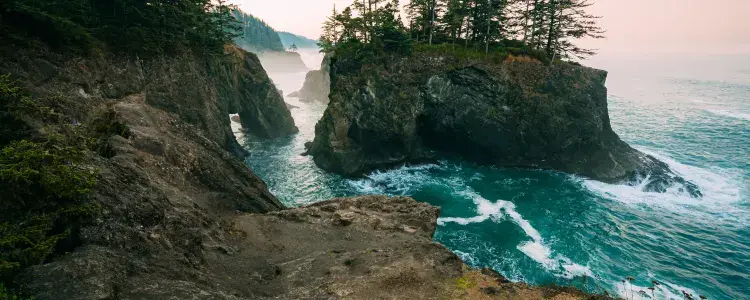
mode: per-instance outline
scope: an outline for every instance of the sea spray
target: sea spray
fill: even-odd
[[[681,190],[679,186],[669,187],[665,193],[649,192],[643,190],[649,179],[647,176],[639,185],[632,186],[619,184],[611,184],[585,179],[576,179],[575,175],[570,177],[580,181],[585,188],[601,197],[618,201],[630,205],[635,205],[665,209],[682,214],[687,214],[695,216],[697,221],[715,222],[719,220],[750,225],[750,213],[738,205],[742,200],[742,186],[741,181],[732,177],[739,176],[725,171],[721,174],[708,170],[680,163],[668,156],[649,149],[641,148],[640,151],[653,156],[669,165],[674,172],[697,185],[703,193],[703,198],[696,198]]]

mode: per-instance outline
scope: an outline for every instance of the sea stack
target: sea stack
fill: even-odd
[[[557,170],[609,183],[636,183],[648,179],[645,190],[661,192],[677,184],[693,196],[701,196],[697,186],[675,175],[666,164],[629,146],[611,129],[607,106],[606,72],[570,63],[545,64],[533,58],[509,56],[503,61],[491,62],[460,58],[450,55],[421,53],[410,56],[394,56],[386,66],[334,56],[331,60],[331,103],[316,127],[316,137],[309,150],[321,168],[348,176],[356,176],[375,169],[436,158],[435,150],[457,153],[470,160],[499,166],[535,168]]]

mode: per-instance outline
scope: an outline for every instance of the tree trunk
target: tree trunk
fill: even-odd
[[[550,20],[547,39],[546,52],[548,57],[552,57],[554,53],[553,52],[553,45],[556,41],[557,35],[555,26],[556,18],[557,13],[556,0],[550,0]]]
[[[537,31],[537,27],[540,21],[538,17],[539,11],[538,13],[537,7],[538,9],[538,0],[533,0],[534,11],[536,11],[533,16],[529,17],[533,17],[532,22],[532,26],[530,34],[531,36],[531,46],[534,50],[538,49],[538,44],[537,40],[538,36]]]
[[[528,29],[530,14],[530,1],[532,0],[526,0],[526,11],[524,17],[525,25],[524,23],[523,34],[523,44],[526,45],[527,43]]]
[[[435,16],[436,2],[438,0],[434,0],[432,1],[431,10],[431,16],[429,36],[429,45],[432,45],[433,37],[434,24],[435,20]]]
[[[491,0],[487,0],[487,6],[488,4],[487,13],[487,24],[485,40],[485,53],[487,56],[489,49],[490,32],[491,18],[492,14],[490,13],[491,11]]]

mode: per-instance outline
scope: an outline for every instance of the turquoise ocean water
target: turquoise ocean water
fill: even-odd
[[[630,299],[652,299],[652,290],[647,290],[653,280],[660,282],[653,293],[655,299],[683,299],[682,291],[698,296],[705,295],[710,299],[750,299],[750,56],[634,56],[598,57],[585,64],[608,70],[609,107],[613,128],[626,142],[665,161],[678,173],[699,186],[705,196],[697,200],[673,190],[664,194],[643,192],[637,187],[605,184],[562,173],[537,170],[498,168],[473,164],[456,158],[448,158],[436,164],[406,167],[373,173],[362,179],[348,179],[327,173],[316,167],[310,157],[301,156],[305,142],[314,139],[314,126],[326,107],[320,104],[304,104],[288,97],[286,102],[301,107],[291,111],[301,132],[297,135],[268,141],[237,135],[251,154],[246,161],[269,185],[272,191],[288,206],[299,206],[335,197],[368,194],[406,195],[442,208],[435,240],[445,245],[472,266],[493,268],[511,279],[536,284],[553,283],[578,286],[593,292],[608,291]],[[280,88],[288,93],[301,87],[305,74],[270,74]],[[629,275],[636,279],[625,285],[620,281]],[[304,56],[313,66],[320,57]]]

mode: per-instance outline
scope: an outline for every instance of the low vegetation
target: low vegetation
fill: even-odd
[[[55,99],[35,99],[25,93],[8,75],[0,77],[0,125],[4,129],[0,134],[0,213],[0,294],[3,299],[15,299],[5,289],[18,289],[14,280],[16,275],[28,267],[46,262],[58,255],[71,251],[78,245],[77,230],[91,220],[98,213],[98,205],[89,197],[97,181],[98,171],[87,164],[89,157],[98,153],[106,153],[103,141],[113,135],[127,136],[128,130],[126,126],[112,120],[113,115],[106,114],[85,125],[67,121],[46,104]]]

